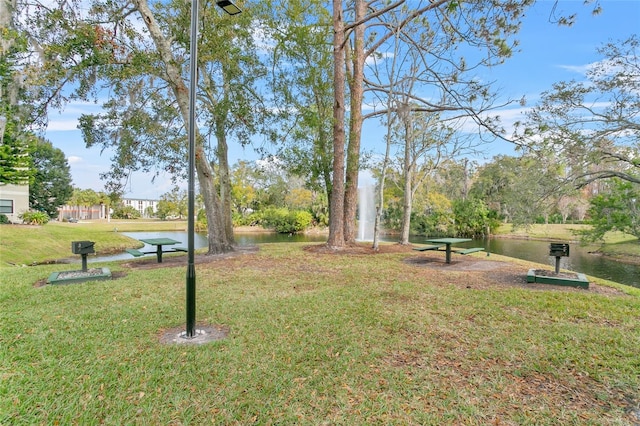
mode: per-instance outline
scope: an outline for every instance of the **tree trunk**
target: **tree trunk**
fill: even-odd
[[[346,244],[355,244],[357,231],[356,224],[356,218],[358,195],[358,182],[360,163],[360,150],[363,118],[362,113],[364,78],[364,67],[365,55],[364,48],[365,24],[360,24],[354,28],[353,75],[350,84],[350,114],[349,137],[347,152],[346,176],[344,212],[344,235]],[[360,22],[366,15],[366,2],[362,0],[355,0],[356,11],[355,22]]]
[[[216,134],[217,142],[217,153],[219,170],[220,190],[220,205],[222,210],[222,214],[225,238],[232,247],[234,243],[232,215],[231,185],[230,174],[230,170],[228,160],[228,147],[224,130],[225,119],[219,119],[217,125],[217,130]]]
[[[379,238],[384,202],[384,190],[386,178],[386,173],[388,166],[390,157],[391,137],[391,110],[389,107],[389,112],[387,115],[388,126],[387,124],[386,150],[381,169],[381,173],[378,185],[378,199],[376,205],[376,213],[374,225],[373,247],[374,251],[378,251],[379,247]]]
[[[203,197],[207,219],[208,241],[209,247],[208,254],[216,254],[232,250],[232,245],[226,237],[224,230],[223,211],[213,183],[213,170],[206,157],[202,140],[196,126],[194,133],[196,144],[196,153],[195,164],[200,190]],[[183,79],[181,69],[177,66],[179,62],[174,58],[169,41],[164,36],[153,14],[149,8],[146,0],[133,0],[149,31],[166,70],[166,80],[172,88],[175,97],[186,128],[189,122],[189,91]],[[191,82],[192,85],[198,82]]]
[[[404,124],[405,129],[404,166],[404,185],[403,208],[403,218],[401,232],[401,238],[400,243],[408,246],[409,242],[410,227],[412,207],[413,187],[412,189],[414,166],[411,151],[413,140],[411,117],[411,112],[408,104],[403,104],[400,114]]]
[[[344,166],[345,132],[344,128],[345,114],[345,82],[344,27],[342,4],[342,0],[333,0],[333,23],[334,35],[333,46],[334,68],[334,108],[333,139],[333,176],[330,203],[330,218],[328,246],[334,248],[341,248],[345,246],[344,229],[344,200],[345,192],[344,177],[345,173]]]
[[[222,204],[213,181],[213,169],[206,157],[201,143],[196,148],[196,169],[200,191],[205,201],[205,211],[207,219],[208,243],[208,250],[207,254],[217,254],[227,252],[233,250],[232,243],[227,237],[225,230]]]
[[[410,155],[409,138],[407,134],[407,139],[405,147],[404,170],[405,171],[404,176],[405,180],[404,185],[403,208],[403,218],[400,244],[409,245],[409,239],[412,207],[412,192],[413,170]]]

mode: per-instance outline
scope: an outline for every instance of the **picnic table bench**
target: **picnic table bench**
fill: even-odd
[[[135,257],[138,257],[143,256],[148,253],[140,251],[136,249],[126,249],[124,250]]]
[[[445,245],[446,244],[434,244],[436,245],[431,245],[418,247],[414,247],[413,250],[420,251],[437,250],[441,247]]]
[[[485,249],[481,247],[476,247],[474,248],[462,249],[456,250],[452,250],[456,253],[464,255],[471,253],[482,251]]]

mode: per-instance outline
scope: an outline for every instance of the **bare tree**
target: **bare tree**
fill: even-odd
[[[640,183],[638,157],[640,153],[640,118],[637,113],[640,108],[640,41],[636,34],[623,42],[606,44],[597,51],[603,58],[589,67],[584,81],[561,82],[554,84],[552,90],[543,93],[542,100],[528,115],[528,122],[523,124],[515,136],[518,142],[537,151],[551,151],[566,159],[569,167],[568,180],[579,188],[597,180],[615,177],[635,183]]]

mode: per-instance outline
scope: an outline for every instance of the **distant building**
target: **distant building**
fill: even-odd
[[[105,204],[98,204],[90,207],[82,206],[74,206],[66,205],[58,208],[59,216],[58,216],[60,220],[66,220],[71,219],[80,220],[107,219],[107,209]],[[121,201],[126,206],[130,206],[137,210],[142,218],[149,218],[154,217],[157,211],[158,200],[142,199],[130,199],[126,198]]]
[[[58,220],[67,220],[71,219],[78,220],[107,219],[106,205],[102,204],[99,204],[88,207],[84,206],[75,206],[65,205],[58,208]]]
[[[137,210],[140,214],[142,218],[147,218],[154,217],[157,211],[158,204],[158,200],[142,199],[123,199],[124,206],[130,206]]]
[[[14,223],[19,223],[23,221],[18,216],[29,210],[29,185],[27,184],[22,185],[10,184],[0,184],[0,214],[6,215],[9,220]]]

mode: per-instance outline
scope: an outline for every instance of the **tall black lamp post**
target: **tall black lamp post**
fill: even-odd
[[[194,221],[195,211],[195,143],[196,115],[195,110],[197,82],[197,56],[199,0],[192,0],[191,14],[190,63],[190,72],[189,119],[188,141],[189,145],[188,165],[188,263],[186,278],[186,327],[185,338],[192,338],[196,336],[195,324],[196,320],[196,278],[194,256],[194,245],[195,225]],[[242,11],[229,0],[217,0],[216,4],[231,16],[237,14]]]

